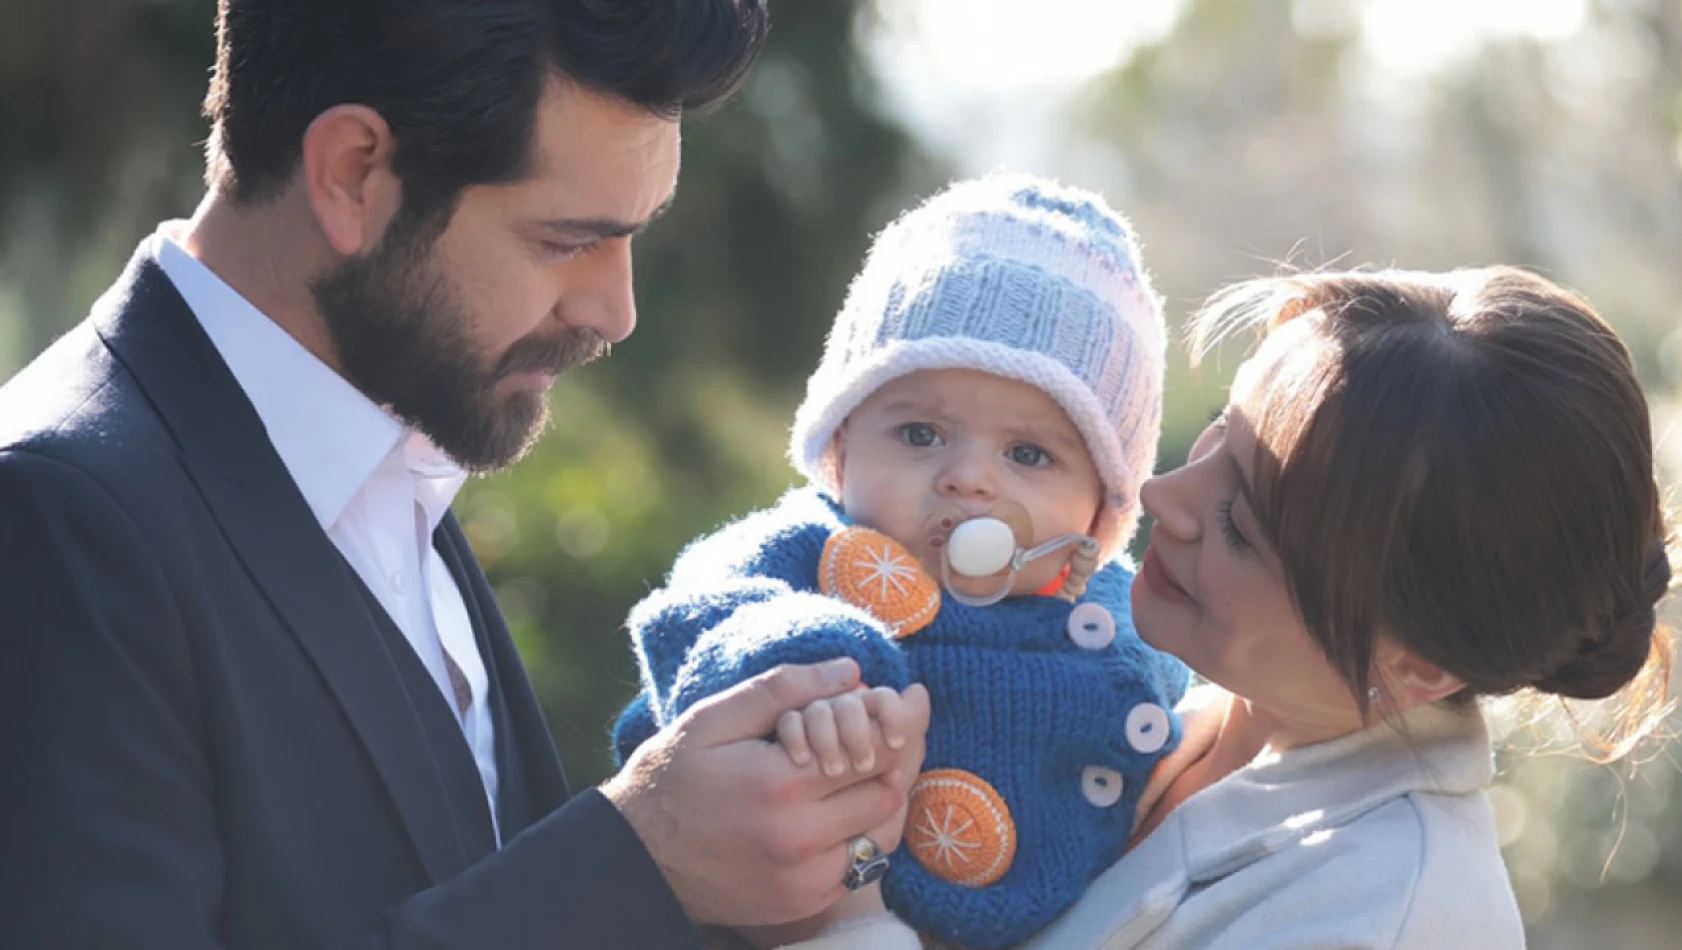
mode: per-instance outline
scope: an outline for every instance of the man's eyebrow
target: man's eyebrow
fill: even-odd
[[[567,218],[539,221],[540,226],[557,232],[600,239],[608,239],[639,234],[670,209],[676,195],[667,198],[651,215],[639,222],[631,222],[610,218]]]

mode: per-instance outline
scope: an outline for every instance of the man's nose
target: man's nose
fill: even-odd
[[[608,239],[584,257],[574,262],[578,266],[570,276],[569,286],[559,305],[561,318],[568,326],[593,328],[608,343],[619,343],[631,334],[636,324],[636,310],[633,292],[631,245],[628,238]]]

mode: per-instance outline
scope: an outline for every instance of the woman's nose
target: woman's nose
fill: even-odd
[[[1201,523],[1194,506],[1188,497],[1185,482],[1189,474],[1184,468],[1147,479],[1141,487],[1139,495],[1141,506],[1154,520],[1156,528],[1179,540],[1190,541],[1197,539]]]

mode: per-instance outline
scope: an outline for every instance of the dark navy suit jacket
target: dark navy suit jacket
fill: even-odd
[[[88,318],[0,389],[0,946],[11,948],[437,950],[699,947],[700,941],[637,835],[599,791],[570,796],[546,725],[486,581],[453,517],[446,517],[433,539],[461,588],[490,678],[505,847],[497,850],[478,772],[440,690],[314,519],[229,370],[156,262],[150,238]]]

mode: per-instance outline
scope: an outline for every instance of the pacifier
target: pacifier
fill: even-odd
[[[1026,510],[1014,502],[1000,501],[984,515],[962,519],[955,513],[936,516],[930,545],[938,554],[940,580],[956,601],[971,606],[989,606],[1008,596],[1022,568],[1029,562],[1076,547],[1067,578],[1057,596],[1073,602],[1085,589],[1086,582],[1097,565],[1098,541],[1082,533],[1064,533],[1037,545],[1025,547],[1033,538],[1031,520]]]

